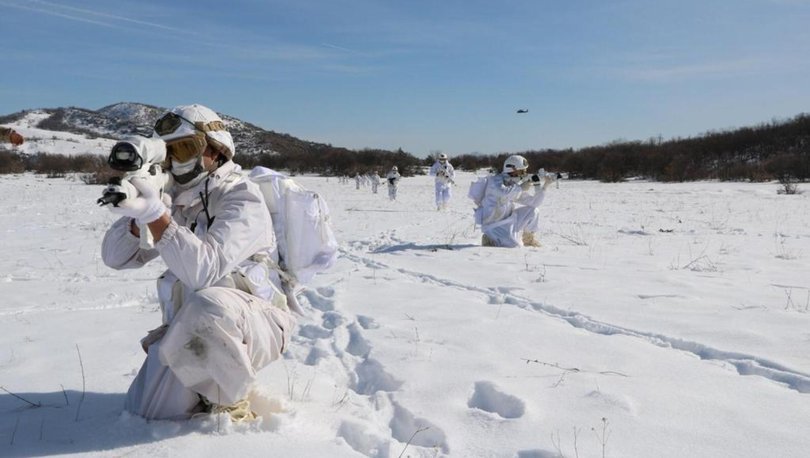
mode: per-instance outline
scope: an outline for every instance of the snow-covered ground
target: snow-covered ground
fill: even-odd
[[[263,420],[245,426],[209,416],[182,423],[144,420],[121,412],[124,395],[144,357],[137,340],[160,322],[153,282],[164,267],[158,261],[139,271],[114,272],[100,262],[100,240],[114,217],[94,204],[102,188],[30,175],[0,176],[0,230],[4,252],[0,262],[0,457],[65,454],[116,456],[353,456],[556,457],[674,457],[807,456],[810,444],[806,426],[810,412],[810,195],[777,195],[777,184],[699,182],[686,184],[563,182],[546,197],[541,249],[483,248],[472,224],[470,201],[464,197],[473,175],[461,173],[449,211],[436,212],[429,177],[404,178],[397,202],[388,201],[384,186],[377,195],[331,178],[300,177],[300,183],[327,196],[342,255],[333,270],[317,277],[303,298],[308,310],[286,357],[263,371],[252,404]]]

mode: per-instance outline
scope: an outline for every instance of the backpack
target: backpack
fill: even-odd
[[[315,274],[330,268],[337,260],[338,244],[331,227],[328,207],[324,199],[317,193],[306,189],[286,175],[264,167],[255,167],[249,175],[250,180],[259,185],[272,218],[274,231],[277,239],[279,258],[279,266],[299,284],[310,282]]]
[[[489,177],[485,176],[484,177],[480,177],[471,183],[468,192],[468,196],[474,203],[476,207],[474,211],[474,216],[475,224],[478,226],[482,225],[483,221],[483,213],[482,204],[488,184]]]

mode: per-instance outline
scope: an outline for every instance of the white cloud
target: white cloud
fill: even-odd
[[[124,22],[179,33],[195,35],[195,32],[172,27],[161,24],[103,12],[64,5],[41,0],[27,0],[28,5],[15,2],[13,3],[0,1],[0,5],[8,7],[62,18],[70,20],[88,23],[105,27],[121,27],[117,22]],[[103,21],[100,19],[106,19],[109,21]]]

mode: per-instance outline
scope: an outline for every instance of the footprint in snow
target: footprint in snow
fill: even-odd
[[[322,317],[323,321],[322,326],[326,329],[334,329],[345,324],[346,319],[342,314],[332,311],[324,312]]]
[[[371,347],[367,340],[363,337],[359,326],[357,323],[353,323],[348,326],[349,336],[349,342],[346,348],[347,352],[355,356],[366,358],[369,354],[371,350]]]
[[[525,405],[524,401],[516,397],[502,392],[497,389],[492,382],[484,381],[480,381],[475,384],[474,392],[468,402],[468,407],[475,408],[488,412],[496,414],[504,418],[510,419],[519,418],[523,416],[525,412]]]
[[[334,301],[331,296],[325,296],[318,291],[308,290],[308,289],[303,291],[302,295],[309,303],[312,307],[318,310],[325,312],[330,311],[334,311],[335,307]]]
[[[393,402],[394,411],[393,416],[389,424],[393,438],[400,442],[412,444],[412,445],[437,449],[446,454],[449,453],[449,449],[445,433],[442,429],[425,419],[416,417],[407,409],[395,402]]]
[[[331,354],[330,352],[322,348],[316,347],[318,346],[313,346],[310,350],[304,361],[304,364],[310,366],[316,366],[322,360],[329,357]]]
[[[331,332],[328,330],[316,325],[306,324],[299,326],[298,335],[305,338],[310,339],[323,339],[331,337]]]
[[[380,435],[371,430],[365,425],[351,421],[343,421],[338,429],[337,433],[338,437],[342,438],[352,449],[361,454],[367,456],[389,456],[391,440]]]
[[[633,400],[625,396],[618,396],[600,391],[592,391],[585,396],[585,398],[612,408],[617,408],[635,416],[636,410]]]
[[[379,391],[389,392],[398,390],[402,386],[403,382],[398,380],[386,372],[381,364],[374,359],[367,359],[356,367],[354,371],[356,377],[352,389],[359,394],[366,395],[371,395]]]
[[[365,330],[371,329],[375,329],[379,328],[379,325],[374,318],[368,316],[358,315],[357,320],[358,324]]]

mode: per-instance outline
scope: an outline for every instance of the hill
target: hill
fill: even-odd
[[[94,110],[77,107],[48,108],[23,111],[0,117],[0,124],[15,124],[39,130],[75,134],[91,139],[99,138],[112,140],[127,135],[151,135],[152,125],[167,108],[138,103],[122,102]],[[299,139],[290,135],[269,131],[229,115],[219,113],[232,134],[238,151],[242,154],[252,155],[264,153],[275,154],[298,154],[330,146]],[[58,153],[45,143],[37,144],[37,152],[50,153]],[[37,143],[48,134],[28,136],[31,142]]]
[[[77,107],[50,108],[27,110],[0,117],[0,124],[11,126],[23,133],[27,140],[23,146],[15,150],[24,156],[49,155],[75,156],[88,154],[106,156],[115,140],[123,136],[136,134],[151,135],[153,124],[167,108],[138,103],[122,102],[94,110]],[[371,149],[356,151],[321,143],[303,140],[288,134],[267,130],[229,115],[219,113],[232,135],[237,149],[237,162],[247,167],[258,165],[285,169],[294,173],[313,172],[332,175],[344,175],[367,172],[374,169],[381,173],[396,164],[404,175],[418,174],[423,161],[406,152]],[[28,170],[36,169],[26,164],[24,168]]]

